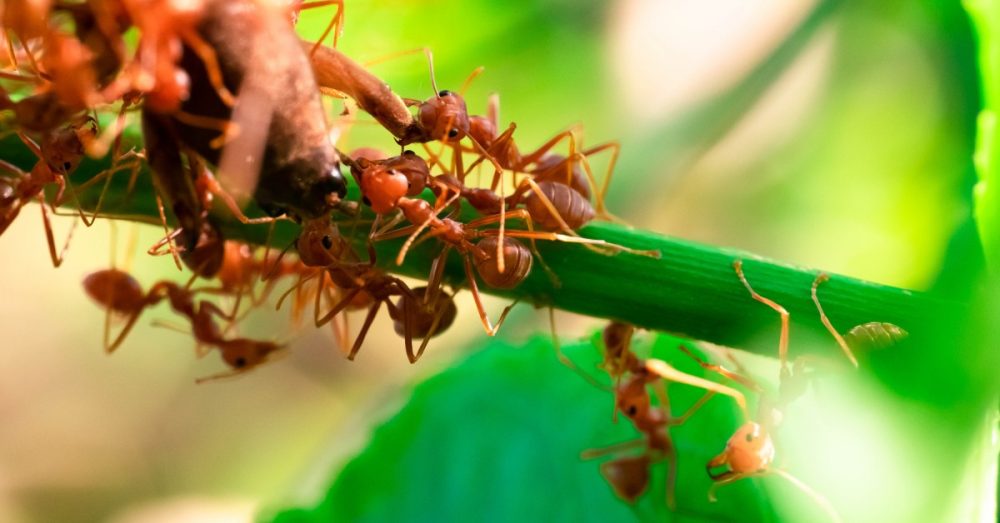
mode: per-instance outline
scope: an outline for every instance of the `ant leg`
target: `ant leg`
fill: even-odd
[[[788,378],[789,372],[787,361],[787,357],[789,338],[789,314],[785,308],[773,301],[758,294],[752,287],[745,276],[742,267],[742,260],[737,259],[733,263],[733,267],[738,277],[753,299],[768,306],[780,315],[781,321],[781,329],[779,339],[779,357],[780,379]]]
[[[63,261],[65,253],[67,250],[77,223],[75,219],[74,220],[65,242],[58,254],[56,252],[55,241],[51,223],[48,213],[46,209],[46,204],[43,192],[38,195],[39,203],[41,210],[44,228],[47,241],[50,258],[54,267],[59,267]]]
[[[843,351],[845,355],[854,367],[858,368],[858,362],[851,349],[844,338],[835,329],[824,311],[817,294],[818,288],[821,284],[829,280],[829,276],[825,273],[819,273],[812,284],[811,293],[812,299],[818,310],[821,321]]]
[[[601,383],[578,366],[568,357],[562,352],[555,320],[554,308],[550,306],[549,311],[550,332],[552,337],[553,347],[557,358],[561,363],[575,372],[591,385],[600,390],[611,391],[611,388]]]
[[[493,124],[494,128],[499,129],[499,123],[500,99],[499,94],[493,93],[488,97],[487,112],[487,119]]]
[[[716,393],[716,391],[708,391],[686,411],[680,416],[675,418],[671,417],[668,423],[670,425],[682,425],[695,413],[707,403]]]
[[[791,483],[814,501],[827,515],[832,522],[839,523],[842,521],[838,513],[826,498],[821,494],[813,489],[805,483],[789,473],[781,469],[771,469],[767,472],[772,473],[785,479]]]
[[[243,224],[272,224],[280,220],[287,219],[284,216],[272,217],[248,218],[243,212],[233,196],[221,186],[213,174],[202,165],[199,174],[199,180],[205,184],[205,188],[212,194],[220,198],[232,214],[236,218]]]
[[[608,211],[606,205],[606,197],[614,170],[620,151],[620,142],[614,141],[591,148],[579,153],[579,157],[589,184],[593,187],[597,187],[596,179],[591,168],[588,157],[592,155],[607,149],[612,149],[612,157],[609,163],[608,170],[603,180],[600,188],[596,190],[594,194],[595,204],[595,213],[601,218],[613,222],[623,224],[628,224],[624,220]]]
[[[475,219],[466,224],[466,228],[473,228],[508,219],[520,219],[524,221],[529,233],[535,234],[534,222],[529,213],[524,209],[515,209],[498,214]],[[536,241],[534,236],[528,236],[531,251],[538,261],[556,289],[561,286],[561,281],[544,259],[537,247]],[[518,235],[519,231],[508,231],[506,235],[514,237]],[[502,241],[502,235],[499,241]]]
[[[239,125],[230,120],[194,114],[183,111],[177,111],[171,115],[182,123],[193,126],[218,131],[220,135],[209,142],[209,146],[214,149],[219,149],[237,137],[241,131]]]
[[[711,364],[700,358],[683,345],[679,345],[678,348],[697,363],[703,368],[721,375],[742,385],[760,394],[764,392],[758,383],[752,379],[736,372],[731,371],[720,365],[716,364]]]
[[[377,300],[369,309],[368,313],[348,356],[347,359],[353,361],[363,342],[382,304],[382,300]]]
[[[233,95],[225,85],[222,76],[221,69],[216,52],[211,45],[201,38],[196,31],[190,30],[185,30],[180,33],[182,39],[202,61],[205,67],[210,82],[221,100],[227,106],[232,108],[235,104],[235,99]]]
[[[644,362],[645,369],[669,381],[686,384],[703,389],[707,391],[712,391],[732,397],[740,408],[745,419],[750,419],[747,403],[744,395],[738,391],[730,387],[702,378],[684,373],[676,369],[664,361],[655,359],[649,359]]]
[[[717,501],[716,491],[721,487],[747,477],[753,477],[755,474],[743,474],[732,471],[726,471],[726,472],[713,476],[712,475],[713,482],[711,486],[709,487],[708,496],[709,501],[713,503]]]
[[[559,241],[559,242],[580,244],[594,248],[606,249],[612,253],[616,253],[623,252],[636,255],[659,258],[661,254],[656,250],[638,250],[629,248],[599,239],[587,238],[576,235],[569,235],[557,233],[540,231],[530,231],[514,230],[508,232],[508,236],[519,238],[531,238],[549,241]],[[492,228],[476,233],[483,236],[494,236]]]
[[[347,292],[336,305],[325,314],[320,317],[319,310],[314,310],[314,323],[317,328],[323,326],[339,313],[344,310],[363,289],[362,287],[357,287]],[[348,359],[352,359],[350,356]]]
[[[119,347],[136,323],[144,307],[133,312],[126,324],[119,333],[112,343],[109,345],[107,341],[108,334],[109,320],[106,320],[105,343],[105,350],[107,354],[111,354]]]
[[[323,41],[333,32],[333,47],[336,48],[340,37],[342,35],[344,27],[344,7],[343,0],[320,0],[322,1],[304,2],[296,8],[299,12],[304,10],[334,5],[338,6],[337,13],[326,27],[310,51],[310,58],[321,46]]]
[[[413,231],[404,243],[396,257],[397,266],[402,264],[408,251],[421,232],[437,220],[441,220],[436,215],[432,215],[417,227],[417,229]],[[452,198],[448,200],[442,208],[443,209],[447,208],[462,195],[456,193]]]
[[[170,231],[166,218],[163,202],[158,189],[156,189],[156,203],[161,223],[165,232],[165,237],[152,246],[147,252],[149,255],[157,255],[153,252],[156,251],[165,243],[166,244],[178,270],[183,271],[179,255],[179,251],[173,240],[183,232],[182,228]]]
[[[479,292],[468,254],[463,254],[463,262],[466,275],[477,310],[485,330],[489,336],[494,336],[499,329],[509,312],[516,303],[513,303],[505,308],[502,313],[495,326],[490,321],[481,300],[481,296]]]
[[[646,442],[644,438],[639,438],[641,439],[632,440],[615,444],[598,449],[589,449],[584,451],[580,454],[581,459],[592,459],[611,454],[617,454],[621,452],[635,448],[644,446]]]

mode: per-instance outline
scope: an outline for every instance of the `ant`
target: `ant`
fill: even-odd
[[[432,280],[420,297],[401,279],[387,274],[375,267],[375,253],[370,241],[368,245],[368,263],[359,263],[356,254],[340,233],[336,225],[327,219],[307,221],[296,243],[301,259],[306,266],[322,267],[320,288],[315,296],[314,322],[317,327],[325,325],[341,312],[349,308],[368,308],[368,312],[355,340],[347,354],[349,361],[354,359],[382,305],[386,306],[404,339],[406,353],[410,363],[415,363],[423,353],[428,339],[451,324],[457,311],[449,296],[438,292],[440,276]],[[337,303],[325,313],[320,314],[320,298],[326,277],[344,294]],[[279,299],[278,309],[286,297],[305,282],[303,278]],[[417,351],[412,350],[414,334],[425,339]],[[393,303],[393,297],[399,297],[399,302]]]
[[[19,214],[22,207],[33,199],[37,199],[40,205],[51,261],[56,268],[61,265],[69,238],[61,251],[57,253],[52,228],[46,207],[51,206],[52,212],[56,212],[54,207],[63,201],[65,191],[69,182],[69,174],[75,170],[84,156],[83,143],[97,134],[96,121],[90,117],[77,123],[43,134],[41,144],[37,143],[23,133],[18,133],[19,137],[38,159],[30,171],[25,172],[11,163],[0,160],[0,169],[15,175],[14,179],[0,178],[0,235],[4,232]],[[44,190],[49,184],[54,184],[58,187],[53,203],[46,204]]]
[[[683,424],[713,396],[718,393],[733,397],[745,413],[746,403],[744,396],[733,388],[682,372],[662,360],[638,358],[630,349],[635,327],[615,321],[607,326],[602,335],[605,345],[605,358],[602,366],[615,381],[615,412],[621,411],[644,437],[640,439],[617,444],[603,449],[591,450],[583,453],[583,458],[588,459],[637,447],[644,448],[639,455],[623,455],[601,465],[601,472],[619,496],[630,503],[636,501],[646,490],[649,480],[649,466],[664,460],[669,463],[666,487],[666,499],[669,507],[675,508],[676,450],[669,433],[670,427]],[[706,393],[680,416],[674,417],[671,413],[669,400],[664,381],[682,383],[704,389]],[[648,389],[652,385],[659,403],[654,405]]]
[[[720,365],[710,364],[685,350],[700,366],[741,384],[758,393],[761,397],[758,416],[759,421],[746,420],[729,439],[724,450],[706,464],[706,469],[714,483],[709,495],[710,499],[715,500],[714,492],[716,488],[744,478],[774,474],[785,478],[811,498],[835,521],[840,520],[835,510],[823,496],[784,470],[772,466],[777,453],[770,433],[781,424],[786,407],[804,393],[809,375],[805,370],[809,360],[804,356],[797,357],[790,369],[787,362],[790,316],[786,309],[776,302],[757,293],[745,277],[741,260],[734,260],[733,266],[738,278],[754,300],[766,305],[780,315],[781,329],[779,336],[779,389],[777,398],[769,398],[755,381],[739,373],[730,371]],[[826,279],[822,273],[814,282],[812,292],[817,305],[816,289]],[[858,364],[845,343],[842,347],[853,366]],[[723,468],[721,472],[714,471]]]
[[[205,300],[195,303],[194,292],[173,282],[163,280],[156,283],[145,293],[141,286],[128,272],[112,268],[91,273],[84,280],[84,288],[89,296],[107,309],[104,342],[106,352],[111,353],[119,346],[135,324],[144,309],[167,299],[175,311],[189,319],[192,326],[192,333],[199,344],[197,352],[199,358],[206,353],[201,346],[216,347],[231,371],[199,379],[199,383],[210,380],[244,373],[267,361],[270,356],[283,348],[281,344],[244,338],[225,338],[215,322],[216,317],[232,321],[230,316],[213,303]],[[116,338],[109,342],[110,318],[113,313],[129,317],[126,324]]]
[[[298,219],[309,219],[328,215],[346,194],[346,182],[339,172],[337,156],[328,138],[322,108],[306,54],[288,21],[263,5],[248,0],[205,2],[198,34],[213,51],[227,87],[250,97],[242,113],[233,109],[213,86],[213,64],[198,53],[182,53],[179,64],[190,80],[190,97],[180,103],[180,111],[161,114],[146,108],[142,119],[157,121],[147,126],[146,137],[151,130],[158,141],[178,143],[171,149],[189,149],[224,173],[251,172],[241,185],[252,190],[258,203],[271,217],[286,214]],[[193,121],[188,115],[232,125],[242,129],[226,146],[225,155],[219,151],[220,143],[207,122]],[[165,161],[161,169],[154,168],[160,178],[179,176],[176,167]],[[247,33],[244,27],[260,27],[259,31]]]

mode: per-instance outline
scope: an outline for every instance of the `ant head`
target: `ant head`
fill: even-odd
[[[421,126],[425,131],[430,139],[453,142],[460,140],[468,134],[470,130],[469,118],[465,102],[461,95],[447,90],[439,91],[437,96],[431,98],[421,104],[418,111],[418,119]]]
[[[457,315],[457,307],[452,296],[443,290],[439,291],[432,302],[428,302],[427,287],[423,286],[412,289],[414,296],[404,295],[396,302],[396,309],[400,312],[399,317],[394,317],[394,331],[401,336],[406,336],[407,320],[405,315],[409,314],[410,335],[415,338],[425,338],[429,336],[435,336],[447,330],[453,323]]]
[[[81,124],[66,126],[44,134],[39,147],[47,165],[52,171],[67,174],[73,172],[82,160],[85,153],[83,140],[97,137],[96,128],[90,127],[94,131],[91,135],[87,130],[86,119]]]
[[[739,428],[727,442],[725,450],[710,462],[710,466],[717,466],[728,465],[731,470],[738,474],[747,474],[765,470],[769,467],[775,457],[775,449],[769,433],[759,424],[752,422],[747,422]]]
[[[220,347],[223,359],[227,365],[237,372],[247,371],[265,362],[273,354],[281,350],[285,346],[272,342],[260,341],[242,338],[225,341]]]
[[[617,458],[602,464],[600,468],[602,476],[606,479],[618,496],[629,503],[634,503],[646,490],[650,481],[649,467],[651,463],[651,459],[647,453],[638,456]]]
[[[476,244],[476,269],[480,276],[487,285],[499,289],[511,289],[517,286],[527,278],[532,265],[532,257],[531,252],[524,244],[509,236],[504,236],[503,251],[505,266],[505,272],[499,272],[497,265],[497,248],[499,240],[497,236],[490,236],[483,239]]]
[[[141,307],[145,296],[140,284],[129,273],[116,269],[105,269],[90,274],[85,277],[83,283],[86,294],[99,304],[117,313],[124,314],[131,313]]]
[[[375,164],[370,166],[362,173],[360,186],[363,194],[365,203],[371,206],[372,210],[378,214],[386,214],[397,208],[399,200],[408,194],[410,187],[410,182],[406,175],[401,172],[386,165]]]
[[[386,166],[403,173],[407,178],[409,185],[406,195],[411,197],[420,195],[426,186],[427,181],[430,177],[430,170],[425,160],[412,151],[406,150],[402,155],[389,159],[385,161]]]
[[[328,266],[337,261],[342,259],[350,247],[341,235],[337,226],[327,217],[305,221],[302,226],[302,230],[296,242],[296,246],[301,262],[307,266],[318,267]]]

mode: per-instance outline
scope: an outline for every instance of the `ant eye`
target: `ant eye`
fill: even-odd
[[[332,238],[328,235],[324,235],[322,239],[321,240],[322,245],[326,250],[332,249],[333,245],[333,243]]]
[[[636,406],[633,405],[628,408],[628,416],[632,416],[636,415],[637,411],[638,410]]]
[[[69,161],[63,163],[63,169],[67,171],[71,169],[72,165],[71,162],[67,162]]]
[[[448,131],[448,137],[450,138],[454,138],[458,136],[459,132],[459,130],[455,128],[453,128]]]
[[[364,196],[362,199],[363,204],[367,206],[371,206],[371,202],[367,196]]]
[[[410,150],[405,150],[403,153],[403,155],[408,156],[412,156],[416,154],[414,151]]]
[[[243,368],[246,366],[247,362],[245,358],[243,357],[239,357],[235,359],[233,363],[235,368]]]
[[[753,434],[748,432],[745,437],[747,443],[754,441],[753,440]]]
[[[447,90],[442,90],[437,94],[441,97],[450,96],[453,94],[451,91]]]

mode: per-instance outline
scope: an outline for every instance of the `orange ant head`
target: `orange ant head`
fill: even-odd
[[[422,193],[430,176],[430,170],[426,161],[411,150],[405,150],[402,155],[386,160],[385,163],[387,167],[397,170],[405,175],[409,184],[406,195],[410,197],[416,196]]]
[[[360,184],[365,203],[371,206],[372,210],[378,214],[386,214],[397,208],[399,200],[408,194],[410,183],[405,174],[395,169],[376,164],[366,169],[362,175]]]
[[[739,428],[727,442],[725,450],[708,463],[709,474],[714,479],[721,476],[721,474],[712,474],[711,469],[727,465],[731,472],[737,474],[749,474],[766,470],[775,459],[775,450],[773,441],[767,431],[760,425],[754,422],[747,422]]]
[[[427,100],[419,106],[418,119],[421,126],[432,140],[449,141],[459,141],[470,132],[470,124],[466,104],[462,96],[451,91],[443,90],[434,97]]]
[[[496,256],[499,239],[495,236],[489,236],[476,243],[476,269],[483,281],[491,287],[499,289],[511,289],[517,287],[529,275],[532,264],[532,257],[531,252],[524,244],[509,236],[504,237],[503,253],[506,271],[498,272]]]
[[[327,217],[305,221],[302,226],[302,230],[296,242],[296,247],[303,264],[313,267],[321,267],[328,266],[343,258],[345,253],[349,251],[350,246],[340,233],[338,227]]]
[[[272,342],[260,341],[242,338],[228,340],[220,344],[221,355],[226,364],[237,372],[247,371],[266,362],[271,355],[281,350],[285,346]]]
[[[406,313],[411,315],[409,319],[410,335],[416,338],[424,338],[429,335],[436,336],[449,328],[457,316],[457,307],[452,296],[440,289],[432,303],[428,302],[427,292],[428,288],[424,286],[412,289],[413,297],[406,295],[402,296],[396,303],[396,310],[400,311],[399,317],[394,317],[394,331],[401,336],[406,336],[407,322]]]
[[[650,477],[649,470],[651,459],[646,453],[638,456],[617,458],[602,464],[600,468],[602,474],[617,495],[628,503],[634,503],[647,489]]]
[[[85,277],[83,283],[85,291],[91,298],[99,304],[117,313],[125,314],[134,312],[142,306],[145,295],[138,281],[128,273],[117,269],[105,269],[90,274]]]

